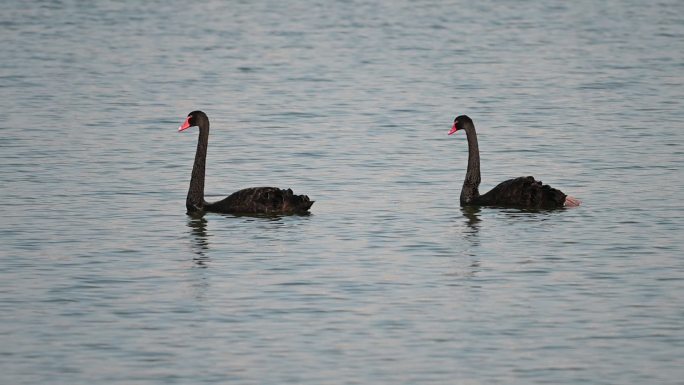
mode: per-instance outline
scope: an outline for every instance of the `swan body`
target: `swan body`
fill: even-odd
[[[213,212],[235,214],[306,214],[314,202],[305,195],[295,195],[291,189],[282,189],[274,187],[253,187],[240,190],[217,202],[209,203],[204,200],[204,192],[205,170],[209,131],[209,119],[203,111],[194,111],[189,114],[184,122],[179,128],[179,132],[195,126],[199,128],[198,144],[186,201],[186,208],[189,213]]]
[[[473,122],[467,115],[461,115],[456,118],[449,135],[461,130],[465,131],[469,149],[468,166],[460,197],[460,206],[494,206],[513,207],[533,209],[544,209],[579,206],[580,201],[573,197],[567,195],[559,190],[543,184],[532,176],[520,177],[504,181],[483,195],[479,195],[480,173],[480,163],[477,136]]]
[[[263,213],[268,214],[301,213],[305,212],[310,208],[313,203],[306,195],[295,195],[291,189],[282,189],[275,187],[253,187],[243,189],[233,193],[222,200],[212,203],[206,204],[204,208],[208,211],[226,213]]]

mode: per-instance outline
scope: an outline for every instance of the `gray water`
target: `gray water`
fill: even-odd
[[[0,232],[0,384],[667,384],[684,383],[684,203],[684,1],[584,1],[550,4],[516,1],[450,2],[360,1],[211,1],[192,5],[176,1],[74,1],[2,2],[0,18],[0,126],[2,218]],[[270,185],[293,189],[316,200],[311,215],[268,218],[208,214],[201,218],[187,217],[184,205],[197,137],[197,129],[175,132],[188,112],[202,108],[212,120],[206,191],[212,201],[244,187]],[[580,208],[540,212],[492,208],[462,209],[457,202],[468,158],[464,133],[446,136],[455,115],[471,115],[479,131],[484,192],[506,178],[530,174],[584,201]]]

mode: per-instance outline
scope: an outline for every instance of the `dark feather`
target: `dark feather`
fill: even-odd
[[[541,181],[537,181],[531,176],[520,177],[504,181],[495,187],[490,191],[480,196],[476,200],[476,204],[490,206],[524,207],[535,209],[551,208],[562,207],[565,201],[566,195],[562,192],[547,185],[543,185]]]
[[[281,214],[306,213],[313,203],[307,195],[295,195],[291,189],[282,189],[274,187],[255,187],[240,190],[220,201],[208,204],[206,207],[207,211],[226,213],[241,214],[254,214],[258,213],[269,214]]]

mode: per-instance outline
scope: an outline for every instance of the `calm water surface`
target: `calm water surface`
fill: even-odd
[[[2,2],[0,80],[0,170],[3,213],[0,234],[0,384],[533,384],[681,384],[684,377],[684,203],[684,2],[667,0],[659,2],[615,1],[540,5],[526,2],[290,1],[210,1],[191,5],[173,1],[83,3],[76,1]],[[194,109],[206,110],[212,121],[206,191],[213,200],[245,186],[287,186],[316,200],[310,216],[263,218],[216,215],[186,217],[184,205],[198,131],[175,133],[183,118]],[[470,114],[479,130],[484,192],[506,178],[531,174],[584,200],[579,209],[542,212],[496,209],[461,209],[457,203],[468,154],[464,135],[446,136],[455,115]]]

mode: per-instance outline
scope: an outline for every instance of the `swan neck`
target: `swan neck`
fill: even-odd
[[[209,132],[209,124],[208,123],[199,125],[199,132],[197,148],[191,177],[190,184],[186,201],[186,207],[189,212],[203,211],[205,203],[204,198],[205,170],[208,142]]]
[[[468,144],[469,153],[467,170],[462,189],[460,198],[460,202],[462,206],[474,203],[474,202],[479,196],[479,185],[481,180],[480,171],[480,163],[477,136],[474,126],[475,125],[469,124],[464,129],[466,133]]]

